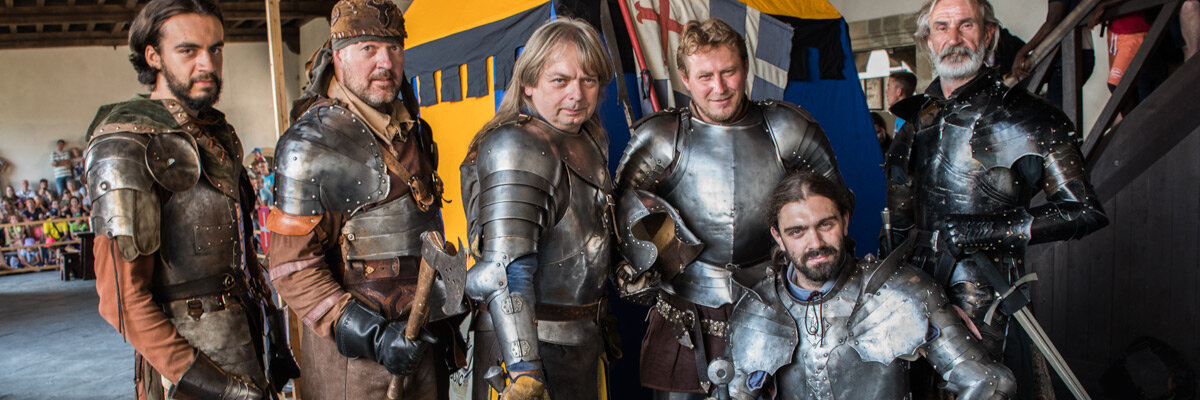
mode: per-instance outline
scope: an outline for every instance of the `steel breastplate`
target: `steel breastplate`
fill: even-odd
[[[245,249],[242,239],[240,211],[237,202],[216,189],[206,180],[202,179],[189,190],[172,194],[162,208],[162,243],[159,255],[162,262],[155,277],[156,285],[170,285],[193,281],[239,270],[245,265]]]
[[[996,114],[1004,93],[989,87],[971,94],[966,94],[945,105],[933,123],[921,126],[913,137],[909,169],[914,187],[916,222],[921,229],[933,230],[940,229],[949,214],[991,215],[1027,205],[1032,195],[1033,182],[1022,182],[1014,165],[1023,153],[1008,155],[1003,153],[1025,149],[1029,140],[1019,132],[1012,132],[1005,121],[995,121],[987,116]],[[996,160],[998,154],[1005,160]]]
[[[407,256],[420,256],[421,244],[420,234],[429,230],[443,231],[442,222],[437,208],[431,208],[427,211],[421,213],[412,197],[406,195],[389,202],[352,215],[342,227],[341,234],[345,247],[344,257],[350,260],[379,260]]]
[[[611,213],[612,201],[606,190],[594,186],[577,174],[572,168],[568,168],[569,172],[564,180],[565,190],[556,191],[566,197],[567,202],[557,202],[559,211],[558,222],[544,233],[539,241],[539,265],[535,278],[538,303],[577,305],[591,303],[605,295],[604,284],[611,271],[611,255],[615,245],[612,239]],[[604,171],[604,181],[608,181],[607,171]]]
[[[698,259],[713,265],[750,264],[766,259],[769,255],[771,240],[765,216],[766,200],[774,186],[786,175],[786,169],[780,160],[759,108],[753,106],[746,118],[733,125],[717,125],[705,123],[693,118],[685,121],[677,165],[667,180],[660,185],[661,196],[677,208],[687,226],[706,244]]]
[[[826,295],[825,299],[810,303],[798,301],[787,292],[786,283],[778,281],[777,288],[781,302],[797,325],[800,339],[791,364],[782,367],[776,375],[779,392],[784,399],[902,399],[908,394],[906,362],[897,360],[888,364],[864,361],[855,347],[857,341],[866,339],[853,334],[850,318],[857,296],[863,286],[863,274],[851,274],[840,289],[836,288]],[[824,333],[811,334],[819,325],[824,327]],[[823,317],[823,323],[819,323],[818,317]]]

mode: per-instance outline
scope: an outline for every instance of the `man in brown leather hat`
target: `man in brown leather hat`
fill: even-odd
[[[404,338],[406,307],[413,297],[419,263],[422,231],[441,231],[440,203],[441,183],[435,172],[437,157],[429,126],[418,118],[412,90],[403,75],[405,29],[401,11],[388,0],[341,0],[332,8],[330,41],[313,55],[309,68],[310,85],[293,107],[293,123],[277,144],[275,202],[265,226],[274,233],[269,251],[269,276],[281,296],[303,321],[302,365],[304,369],[301,392],[305,398],[382,399],[393,376],[408,376],[402,392],[405,399],[446,398],[448,394],[448,372],[442,357],[447,340],[438,341],[428,330],[415,340]],[[442,319],[440,301],[436,297],[431,302],[431,321]],[[448,324],[430,324],[433,333],[449,333]]]

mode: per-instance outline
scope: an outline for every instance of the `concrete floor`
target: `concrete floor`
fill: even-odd
[[[58,270],[14,275],[0,276],[0,399],[130,399],[134,397],[132,349],[115,330],[100,317],[97,311],[98,300],[93,281],[61,281]]]

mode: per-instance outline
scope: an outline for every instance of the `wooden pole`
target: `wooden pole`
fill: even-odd
[[[276,138],[281,137],[289,125],[289,104],[286,92],[282,54],[282,38],[279,0],[264,0],[268,35],[268,47],[272,81],[273,104],[275,115],[275,128]],[[303,330],[300,324],[300,319],[290,307],[286,307],[282,301],[277,301],[283,309],[287,309],[287,317],[288,341],[298,366],[304,367],[301,363],[302,356],[301,347]],[[292,394],[292,399],[300,399],[302,395],[300,388],[300,378],[293,379]]]
[[[283,71],[281,25],[279,6],[279,0],[264,0],[266,11],[269,53],[272,81],[273,102],[276,119],[275,124],[276,136],[280,138],[288,126],[288,103]]]

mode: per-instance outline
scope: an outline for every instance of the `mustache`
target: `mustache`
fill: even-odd
[[[368,80],[388,80],[390,81],[395,80],[395,74],[390,70],[377,70],[368,76]]]
[[[943,49],[938,55],[939,59],[943,60],[949,57],[954,56],[972,57],[974,54],[971,49],[964,45],[957,45],[949,47]]]
[[[806,264],[810,259],[822,256],[829,257],[836,255],[837,249],[831,246],[823,246],[818,248],[810,250],[803,255],[801,262],[802,264]]]
[[[195,76],[189,79],[189,85],[193,85],[199,81],[203,80],[212,81],[216,86],[220,87],[221,83],[221,79],[212,73],[206,72]]]

